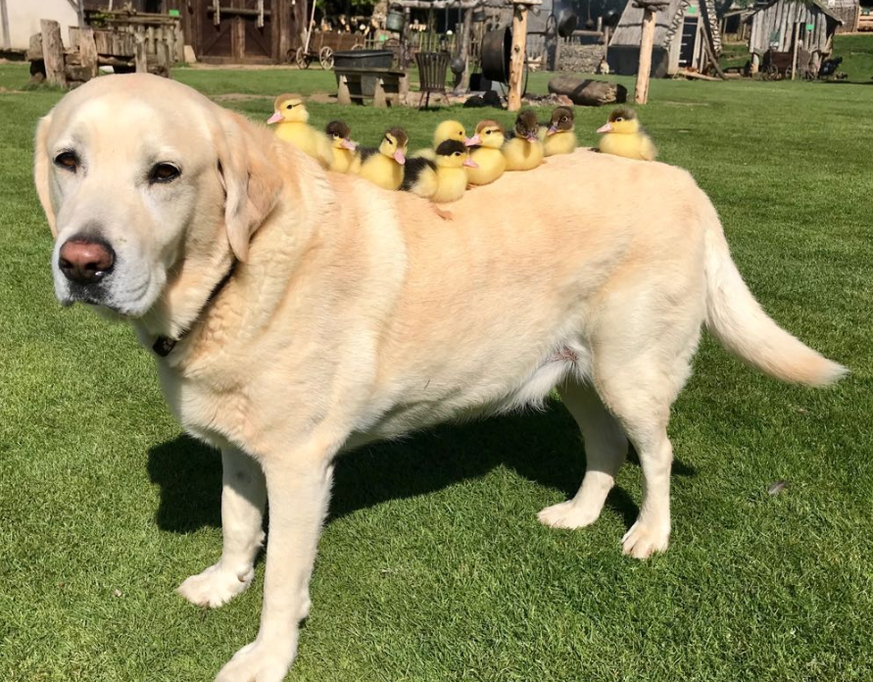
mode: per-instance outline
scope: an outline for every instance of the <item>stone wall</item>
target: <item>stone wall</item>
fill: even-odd
[[[565,72],[595,73],[599,63],[606,53],[606,46],[602,45],[594,45],[560,44],[558,71]]]

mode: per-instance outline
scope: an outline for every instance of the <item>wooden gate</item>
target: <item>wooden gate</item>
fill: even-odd
[[[271,63],[273,59],[271,15],[272,0],[219,0],[218,2],[200,3],[200,9],[206,16],[200,16],[201,35],[200,40],[199,58],[205,61],[241,63]]]

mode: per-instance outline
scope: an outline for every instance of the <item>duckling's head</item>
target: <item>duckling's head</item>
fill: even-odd
[[[458,140],[448,140],[441,143],[436,149],[436,164],[441,168],[458,168],[467,167],[478,168],[478,164],[471,160],[467,149],[464,143]]]
[[[475,135],[470,140],[470,146],[480,145],[484,147],[499,149],[503,144],[505,140],[505,131],[502,125],[493,120],[483,120],[477,125]]]
[[[434,148],[438,147],[442,142],[449,140],[457,140],[470,146],[472,138],[467,138],[465,128],[460,122],[453,120],[448,120],[440,123],[437,127],[435,131],[433,140]]]
[[[302,97],[299,95],[286,93],[278,96],[275,101],[274,106],[275,112],[267,121],[268,125],[281,122],[297,122],[304,123],[308,121],[309,115],[305,107]]]
[[[629,108],[623,107],[614,110],[610,115],[606,124],[597,129],[598,133],[634,134],[640,131],[640,124],[635,111]]]
[[[546,134],[551,135],[560,132],[565,132],[572,131],[574,126],[574,113],[571,108],[562,106],[555,109],[552,114],[549,127]]]
[[[346,149],[354,152],[357,147],[357,143],[353,142],[349,139],[350,135],[350,128],[344,121],[338,120],[330,122],[326,127],[326,132],[334,148],[341,149]]]
[[[516,120],[514,129],[516,134],[520,137],[526,139],[530,142],[538,142],[538,130],[539,126],[536,113],[533,109],[526,109],[521,111]]]
[[[387,130],[385,133],[378,149],[381,154],[394,159],[398,164],[403,165],[406,161],[405,156],[407,149],[408,141],[408,137],[404,130],[400,128],[395,127]]]

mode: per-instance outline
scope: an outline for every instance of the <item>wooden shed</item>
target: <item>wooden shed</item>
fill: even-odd
[[[159,5],[157,11],[180,14],[186,43],[191,45],[198,60],[210,63],[268,64],[287,62],[300,42],[301,32],[305,30],[309,5],[308,0],[150,0],[152,4]]]
[[[674,74],[681,68],[704,71],[708,63],[717,58],[721,48],[720,30],[713,0],[670,0],[669,4],[655,14],[655,30],[651,77],[662,77]],[[635,75],[638,69],[643,13],[631,0],[626,5],[608,47],[607,60],[612,72],[622,75]]]
[[[770,0],[772,1],[756,10],[751,19],[751,32],[749,42],[749,49],[755,66],[768,50],[786,53],[793,50],[796,37],[799,47],[809,53],[816,64],[832,52],[833,36],[837,29],[842,23],[842,19],[823,0]]]

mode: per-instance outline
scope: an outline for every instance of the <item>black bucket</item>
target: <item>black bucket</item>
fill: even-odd
[[[481,45],[480,60],[482,74],[487,80],[508,84],[509,80],[512,43],[512,31],[508,26],[501,30],[488,31],[484,34]],[[522,94],[526,92],[528,77],[528,65],[525,59]]]
[[[483,76],[490,80],[499,82],[508,83],[509,77],[509,67],[511,52],[512,35],[510,27],[506,27],[502,30],[488,31],[484,34],[481,45],[480,59]]]

